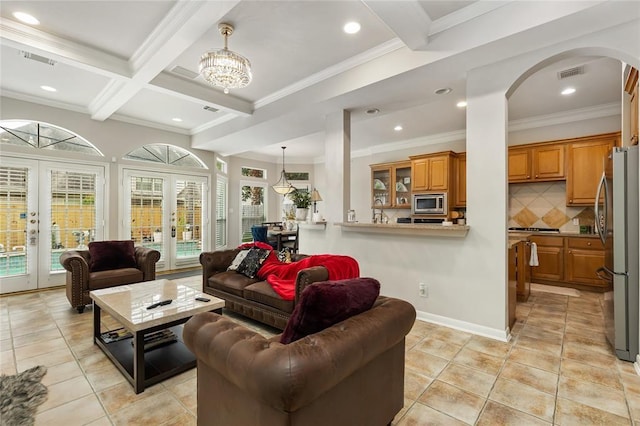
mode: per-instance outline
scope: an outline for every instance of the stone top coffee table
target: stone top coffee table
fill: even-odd
[[[156,280],[92,291],[89,295],[93,301],[94,329],[94,341],[105,353],[133,386],[136,393],[142,392],[145,388],[196,366],[195,356],[188,350],[182,341],[182,324],[197,313],[211,311],[220,313],[225,304],[224,300],[216,298],[166,279]],[[123,329],[101,332],[101,310],[105,311],[124,327]],[[147,310],[149,306],[168,300],[172,301]],[[210,301],[198,301],[196,297],[204,297]]]

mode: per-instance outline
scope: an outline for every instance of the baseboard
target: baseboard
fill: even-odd
[[[504,330],[496,329],[483,326],[471,323],[433,314],[420,311],[417,311],[417,319],[428,322],[444,326],[458,330],[493,339],[505,342],[509,342],[511,335],[508,328]]]
[[[636,360],[634,364],[634,368],[637,374],[640,376],[640,355],[639,353],[636,357]]]

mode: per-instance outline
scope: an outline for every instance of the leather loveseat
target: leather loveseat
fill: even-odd
[[[218,251],[201,253],[200,260],[203,270],[203,292],[225,300],[225,309],[235,312],[281,330],[285,328],[288,320],[303,289],[313,282],[329,280],[329,274],[326,268],[322,266],[314,266],[301,270],[297,275],[295,286],[295,299],[290,301],[284,300],[279,296],[267,282],[258,278],[250,278],[238,272],[227,270],[238,253],[241,249],[231,249]],[[309,256],[301,254],[292,254],[291,260],[295,262]]]
[[[199,425],[245,426],[250,425],[324,426],[389,425],[404,403],[405,337],[414,323],[416,314],[412,305],[401,300],[379,296],[371,309],[288,344],[281,344],[279,335],[269,339],[231,320],[210,312],[195,315],[185,325],[183,335],[184,343],[197,357],[197,417]]]

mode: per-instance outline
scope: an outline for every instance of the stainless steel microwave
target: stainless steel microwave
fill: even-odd
[[[413,194],[411,206],[413,215],[445,215],[448,213],[447,198],[447,192],[443,193],[433,193]]]

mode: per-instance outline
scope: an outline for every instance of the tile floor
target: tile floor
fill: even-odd
[[[527,425],[531,424],[588,425],[640,424],[640,379],[631,363],[617,360],[606,341],[602,325],[601,296],[584,292],[578,297],[533,291],[529,301],[517,306],[517,320],[512,341],[504,343],[436,325],[418,321],[407,337],[405,405],[394,421],[393,425]],[[0,373],[9,375],[40,364],[49,367],[43,381],[49,388],[49,398],[39,408],[35,425],[196,425],[196,378],[195,369],[151,387],[137,396],[119,372],[92,342],[92,319],[91,308],[80,315],[70,308],[63,289],[0,297]],[[249,322],[244,323],[266,335],[271,335],[275,330]],[[196,287],[200,286],[199,276],[175,280]]]

